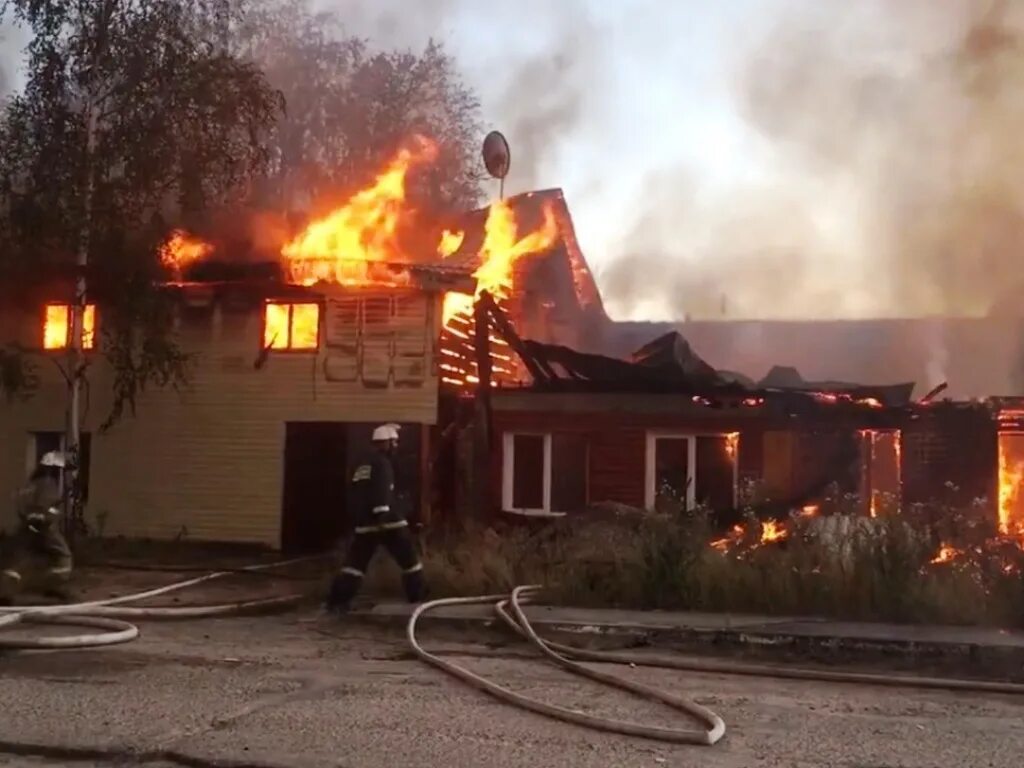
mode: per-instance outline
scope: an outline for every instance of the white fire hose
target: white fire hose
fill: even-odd
[[[914,688],[1020,695],[1024,694],[1024,684],[826,671],[724,661],[707,661],[580,649],[539,638],[526,616],[522,605],[532,602],[542,588],[538,586],[517,586],[510,594],[438,599],[416,607],[407,625],[407,638],[418,658],[503,701],[555,719],[603,731],[669,742],[712,746],[725,735],[725,723],[719,715],[702,706],[671,693],[588,667],[580,661],[654,667],[705,673]],[[536,700],[510,690],[423,649],[415,634],[419,619],[432,610],[446,606],[491,604],[501,620],[557,665],[577,674],[665,704],[699,721],[701,729],[666,728],[600,717]],[[67,605],[0,607],[0,630],[22,623],[66,625],[102,630],[98,633],[36,638],[0,638],[0,650],[77,649],[112,645],[131,641],[140,635],[138,627],[126,619],[185,619],[234,616],[257,609],[289,607],[299,602],[304,595],[277,596],[209,606],[179,607],[126,607],[130,603],[171,593],[236,573],[264,571],[322,558],[315,556],[216,572],[126,596]]]
[[[255,599],[218,605],[182,607],[126,607],[127,604],[171,593],[240,572],[258,572],[323,558],[323,555],[250,566],[234,570],[214,572],[166,586],[120,597],[74,604],[0,607],[0,630],[21,623],[66,625],[104,630],[100,633],[43,637],[0,637],[0,649],[77,649],[113,645],[133,640],[140,635],[138,627],[126,619],[160,619],[167,620],[233,616],[255,610],[293,606],[304,597],[300,594]]]
[[[713,746],[725,735],[725,723],[719,715],[700,705],[667,692],[588,667],[579,661],[672,669],[703,673],[896,687],[934,689],[981,693],[1024,695],[1024,684],[926,677],[839,672],[727,661],[710,661],[580,649],[542,639],[532,627],[522,607],[539,594],[540,586],[518,586],[508,595],[440,599],[419,605],[407,624],[407,638],[413,650],[422,660],[507,703],[556,719],[600,730],[668,742]],[[703,726],[702,730],[659,727],[595,716],[536,700],[510,690],[423,649],[415,635],[418,619],[432,610],[447,606],[491,604],[502,621],[555,663],[574,673],[663,703],[690,716]]]

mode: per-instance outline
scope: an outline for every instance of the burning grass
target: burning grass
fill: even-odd
[[[582,606],[826,616],[854,620],[1018,626],[1024,624],[1024,551],[1014,542],[988,536],[975,510],[917,508],[906,513],[872,519],[841,508],[859,508],[859,501],[846,496],[831,508],[812,512],[800,510],[787,519],[759,523],[753,517],[725,538],[714,535],[706,511],[634,514],[584,523],[580,518],[533,530],[517,527],[461,530],[427,542],[424,560],[433,588],[440,594],[478,594],[502,591],[520,583],[546,583],[560,602]]]

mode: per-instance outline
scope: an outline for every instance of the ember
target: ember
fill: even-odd
[[[947,544],[942,544],[938,553],[930,562],[933,564],[949,563],[954,561],[958,557],[964,553],[952,546]]]
[[[399,229],[403,219],[412,213],[406,202],[406,176],[412,168],[432,161],[437,155],[437,145],[422,137],[416,137],[410,146],[402,149],[371,186],[355,194],[342,206],[323,218],[314,222],[282,249],[291,282],[307,286],[322,282],[346,285],[374,285],[397,286],[410,284],[410,273],[400,265],[410,263],[399,242]]]

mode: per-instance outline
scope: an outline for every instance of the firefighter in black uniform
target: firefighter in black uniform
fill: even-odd
[[[410,603],[420,602],[427,597],[422,564],[415,549],[406,517],[396,505],[394,479],[395,475],[392,460],[398,445],[398,425],[388,424],[375,429],[372,438],[374,448],[371,454],[355,468],[352,478],[352,498],[355,522],[354,536],[344,566],[333,581],[327,601],[328,610],[345,613],[361,586],[367,568],[378,546],[383,545],[402,570],[402,579],[406,597]]]
[[[65,466],[65,456],[59,452],[50,452],[43,456],[27,484],[18,494],[19,529],[13,538],[13,550],[0,566],[0,604],[11,604],[16,595],[23,592],[36,592],[65,601],[70,599],[67,586],[72,570],[72,552],[60,531],[59,508],[61,497],[59,482],[61,473]]]

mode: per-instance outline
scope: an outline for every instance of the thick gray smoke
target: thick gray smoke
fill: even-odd
[[[609,300],[628,304],[644,287],[636,275],[657,268],[678,315],[720,315],[720,294],[728,294],[732,315],[798,316],[980,314],[1014,308],[1024,277],[1019,270],[1024,231],[1024,57],[1024,3],[1007,0],[861,0],[795,0],[741,57],[735,92],[739,111],[773,154],[782,182],[770,189],[737,188],[701,207],[685,195],[654,188],[626,243],[633,243],[635,258],[625,258],[602,275]],[[682,229],[675,250],[658,223],[704,232],[704,242],[694,242]]]

